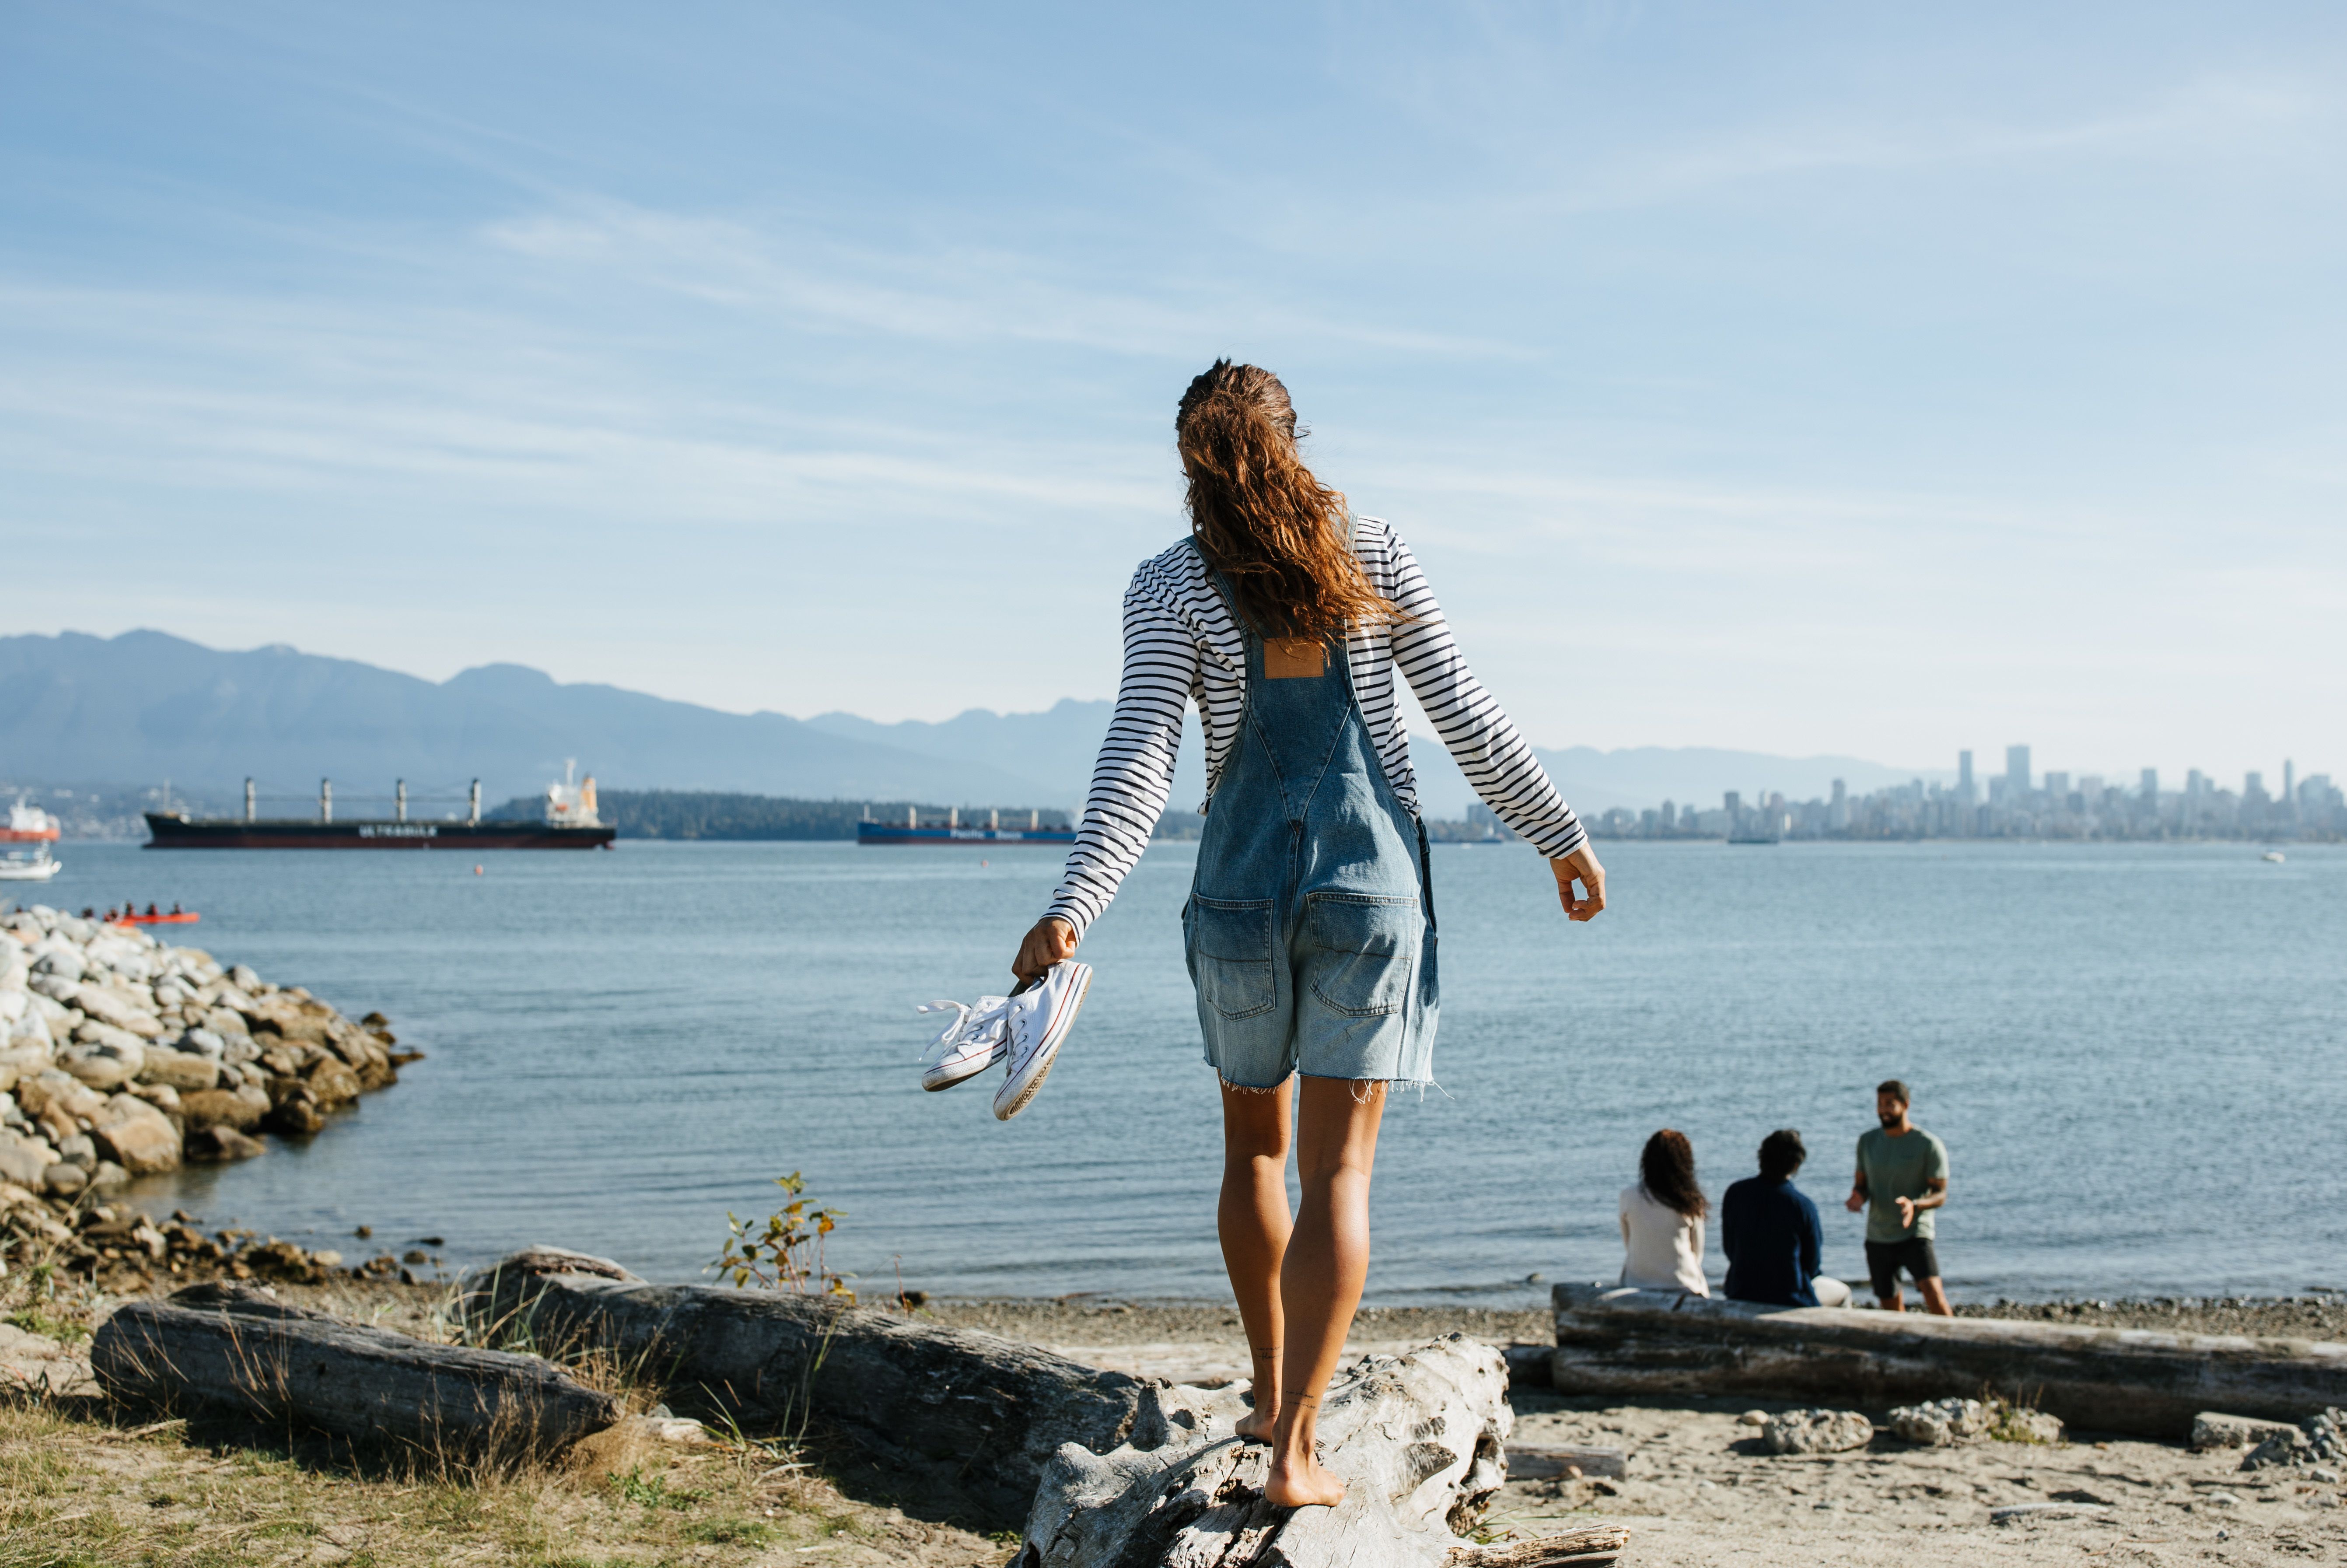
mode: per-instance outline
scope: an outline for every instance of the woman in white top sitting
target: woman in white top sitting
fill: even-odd
[[[1619,1283],[1635,1287],[1708,1296],[1703,1267],[1708,1204],[1697,1184],[1691,1143],[1682,1132],[1667,1129],[1656,1132],[1647,1142],[1641,1155],[1641,1180],[1621,1192],[1619,1209],[1626,1257]]]

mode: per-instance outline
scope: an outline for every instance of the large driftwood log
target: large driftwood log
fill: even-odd
[[[606,1350],[665,1387],[671,1406],[768,1430],[792,1428],[812,1416],[886,1460],[941,1472],[990,1521],[1009,1527],[1023,1521],[1045,1465],[1063,1443],[1104,1452],[1121,1444],[1164,1441],[1168,1420],[1197,1408],[1224,1410],[1225,1426],[1245,1409],[1238,1392],[1174,1389],[1164,1381],[1089,1368],[1047,1351],[981,1333],[944,1328],[879,1309],[850,1307],[828,1297],[718,1287],[651,1286],[610,1261],[552,1248],[531,1248],[467,1277],[463,1311],[476,1330],[560,1357],[579,1350]]]
[[[2291,1421],[2347,1399],[2347,1344],[2114,1329],[1844,1308],[1784,1308],[1623,1287],[1560,1284],[1553,1290],[1557,1342],[1551,1378],[1558,1392],[1665,1397],[1695,1393],[1779,1398],[1877,1408],[1995,1391],[2053,1414],[2075,1428],[2179,1440],[2190,1436],[2196,1413],[2211,1409]]]
[[[1235,1409],[1189,1404],[1187,1389],[1161,1392],[1169,1436],[1102,1454],[1071,1442],[1056,1453],[1037,1491],[1016,1568],[1440,1568],[1484,1563],[1489,1551],[1462,1544],[1456,1532],[1475,1522],[1505,1479],[1503,1450],[1513,1419],[1505,1398],[1507,1372],[1500,1352],[1455,1334],[1401,1358],[1369,1357],[1339,1376],[1326,1399],[1319,1430],[1322,1461],[1348,1483],[1347,1497],[1335,1508],[1281,1509],[1263,1498],[1269,1450],[1235,1436]],[[1489,1561],[1518,1565],[1606,1561],[1621,1547],[1613,1532],[1558,1541],[1511,1544]]]
[[[610,1396],[585,1388],[539,1358],[429,1343],[282,1303],[250,1286],[202,1285],[184,1289],[164,1302],[138,1301],[120,1307],[101,1326],[93,1342],[90,1363],[103,1389],[128,1402],[192,1413],[222,1413],[274,1426],[291,1425],[371,1445],[462,1458],[548,1456],[614,1422],[620,1411]]]

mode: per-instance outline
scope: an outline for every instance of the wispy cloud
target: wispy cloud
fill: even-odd
[[[1137,280],[1135,286],[1110,290],[1067,275],[1067,268],[1034,255],[979,247],[878,249],[804,220],[689,215],[607,199],[584,196],[487,226],[487,243],[529,259],[642,288],[671,292],[741,311],[774,313],[804,329],[873,333],[941,343],[1019,340],[1138,355],[1195,358],[1198,344],[1269,339],[1459,360],[1521,360],[1535,356],[1521,343],[1413,329],[1367,314],[1356,319],[1284,303],[1261,288],[1219,289],[1172,279]]]

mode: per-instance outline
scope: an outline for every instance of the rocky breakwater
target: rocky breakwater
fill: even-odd
[[[97,924],[39,906],[0,919],[0,1228],[62,1239],[90,1193],[194,1161],[234,1161],[265,1153],[264,1133],[303,1138],[317,1132],[333,1109],[396,1081],[397,1069],[417,1054],[399,1051],[380,1013],[354,1022],[299,987],[280,988],[241,964],[228,968],[200,948],[170,946],[143,930]]]

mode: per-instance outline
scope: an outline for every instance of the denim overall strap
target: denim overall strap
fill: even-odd
[[[1266,639],[1245,621],[1227,579],[1214,578],[1243,629],[1246,660],[1245,714],[1210,803],[1184,930],[1208,1059],[1231,1084],[1271,1088],[1293,1072],[1353,1079],[1429,1081],[1436,995],[1424,835],[1389,786],[1355,690],[1345,636]]]

